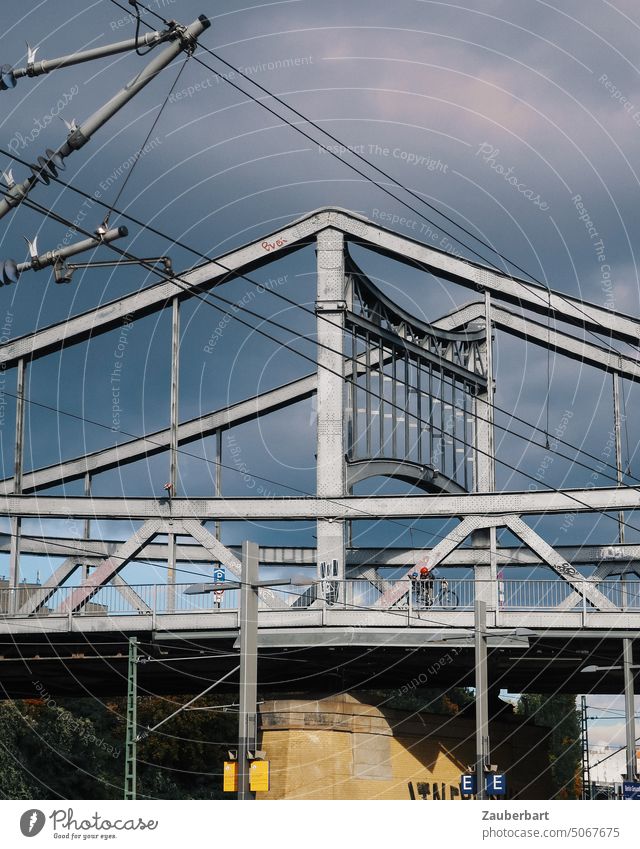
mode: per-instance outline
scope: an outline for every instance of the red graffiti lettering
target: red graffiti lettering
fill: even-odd
[[[277,238],[274,242],[264,241],[261,245],[264,250],[268,252],[280,247],[287,243],[287,240],[282,238]]]

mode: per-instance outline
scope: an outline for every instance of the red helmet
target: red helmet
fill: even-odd
[[[420,570],[420,574],[428,574],[429,570],[426,566],[423,566]]]

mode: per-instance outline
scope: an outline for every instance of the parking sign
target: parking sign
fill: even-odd
[[[219,568],[214,569],[213,576],[215,583],[221,583],[226,580],[226,576],[225,569],[221,567],[217,567]]]

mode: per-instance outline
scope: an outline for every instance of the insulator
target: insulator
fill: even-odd
[[[6,64],[1,66],[0,71],[0,90],[5,90],[14,88],[16,85],[16,79],[11,66]]]
[[[2,263],[2,281],[4,285],[14,284],[18,282],[20,274],[16,261],[9,259]]]

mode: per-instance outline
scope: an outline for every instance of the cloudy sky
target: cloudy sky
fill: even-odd
[[[638,313],[635,194],[640,114],[640,88],[633,56],[640,30],[632,3],[474,3],[472,8],[450,3],[401,0],[395,5],[288,0],[260,5],[154,0],[153,10],[188,23],[203,12],[213,21],[202,43],[502,253],[551,287],[630,313]],[[504,262],[346,153],[344,157],[407,201],[415,213],[255,103],[256,95],[283,114],[287,111],[211,55],[198,55],[225,79],[190,59],[118,204],[170,238],[153,237],[131,223],[127,248],[141,257],[169,253],[178,269],[266,234],[312,209],[330,204],[352,209],[410,236],[474,256],[444,232],[459,236],[500,267]],[[30,161],[61,142],[66,131],[60,119],[82,121],[135,73],[145,60],[128,54],[20,82],[15,90],[2,93],[0,148]],[[183,377],[181,404],[185,417],[307,369],[308,364],[255,337],[236,325],[226,333],[233,342],[212,361],[202,349],[221,316],[199,302],[185,308],[184,360],[191,364]],[[133,19],[109,0],[90,3],[26,3],[3,11],[2,61],[24,65],[24,40],[39,46],[39,57],[46,58],[133,36]],[[144,142],[183,60],[167,70],[67,162],[66,180],[107,202],[114,202],[126,174],[122,167]],[[77,272],[71,285],[55,286],[48,271],[26,274],[19,286],[2,292],[13,335],[30,331],[157,280],[141,269],[113,272]],[[32,397],[77,411],[79,397],[99,420],[112,418],[107,367],[116,334],[35,365],[31,374]],[[140,321],[129,335],[126,368],[128,398],[120,427],[135,433],[166,423],[167,315]],[[605,449],[610,422],[610,379],[559,357],[551,357],[550,430],[558,425],[567,406],[575,413],[566,438],[597,456]],[[547,363],[544,353],[498,335],[495,360],[517,365],[499,373],[497,404],[546,427]],[[361,257],[366,270],[399,301],[431,319],[472,298],[470,293],[380,259]],[[40,413],[28,428],[30,458],[36,465],[76,451],[79,438],[89,449],[110,441],[111,434],[64,421],[51,445],[51,423]],[[24,208],[3,219],[2,256],[25,259],[24,236],[38,235],[41,251],[71,240],[69,229]],[[57,186],[37,187],[33,198],[90,231],[101,222],[102,209]],[[287,276],[281,291],[308,303],[312,299],[313,255],[307,250],[287,263],[274,263],[271,276]],[[535,474],[542,453],[500,430],[502,458]],[[590,475],[556,459],[547,479],[555,487],[564,480],[579,484]],[[295,485],[307,485],[306,438],[297,459],[287,443]],[[308,314],[290,311],[281,321],[302,332],[312,330]],[[524,487],[527,481],[505,466],[498,470],[504,484]],[[602,242],[599,256],[580,212],[586,209]],[[283,304],[265,296],[259,308],[271,317]],[[245,281],[228,288],[228,297],[238,297],[251,286]],[[632,386],[625,397],[630,416],[636,405]],[[24,179],[26,168],[14,162],[14,177]],[[194,248],[195,254],[172,245],[174,238]],[[304,126],[315,140],[327,142],[317,130]],[[76,383],[79,368],[84,378],[80,397]],[[220,363],[232,369],[221,382]],[[2,460],[11,441],[7,427]],[[144,377],[144,393],[133,390]],[[310,413],[300,405],[301,423]]]
[[[150,9],[186,24],[204,12],[213,22],[201,42],[220,56],[196,53],[213,71],[192,59],[172,65],[66,163],[65,180],[108,203],[114,201],[124,182],[124,164],[141,147],[174,82],[175,88],[117,205],[165,234],[157,237],[128,222],[130,237],[119,245],[139,256],[169,255],[180,270],[259,237],[316,208],[331,205],[347,208],[409,236],[478,258],[454,240],[457,235],[501,268],[504,262],[346,152],[340,163],[320,147],[331,142],[224,65],[223,59],[280,98],[553,289],[634,315],[639,313],[637,190],[640,141],[640,77],[637,65],[640,13],[632,0],[477,2],[295,0],[249,5],[249,0],[150,0]],[[168,424],[168,314],[137,321],[127,333],[118,435],[110,431],[114,411],[110,377],[119,331],[36,363],[29,373],[29,399],[104,423],[102,428],[32,406],[27,415],[27,468],[43,465]],[[611,426],[611,378],[588,368],[496,335],[497,405],[544,429],[548,412],[551,432],[571,412],[565,439],[600,458],[606,452]],[[229,326],[214,358],[204,350],[222,315],[199,301],[183,308],[181,417],[192,417],[310,371],[310,364],[241,326]],[[82,121],[141,69],[146,59],[129,53],[30,80],[0,94],[0,162],[11,167],[10,153],[30,162],[61,143],[67,133],[61,119]],[[109,0],[3,3],[0,63],[23,66],[26,40],[39,48],[38,58],[48,58],[134,36],[133,18]],[[3,334],[17,336],[154,283],[157,278],[140,268],[76,273],[70,285],[56,285],[48,271],[25,273],[18,286],[0,289]],[[313,409],[306,403],[237,430],[244,467],[278,482],[273,490],[290,494],[286,484],[308,492],[313,488]],[[364,252],[357,258],[379,286],[417,314],[431,320],[473,297],[470,293]],[[69,240],[68,227],[22,208],[2,220],[0,257],[24,260],[24,237],[37,236],[41,252]],[[306,305],[313,301],[314,252],[307,249],[252,276],[257,280],[279,279],[278,290]],[[158,493],[167,477],[166,457],[97,478],[96,493]],[[101,222],[103,209],[53,185],[36,187],[32,198],[91,231]],[[615,541],[616,523],[591,517],[577,520],[563,536],[559,520],[539,520],[552,542]],[[499,429],[500,458],[534,476],[545,459],[545,451]],[[314,331],[309,316],[265,294],[256,301],[255,310],[292,328],[279,340]],[[14,373],[5,373],[1,441],[4,475],[12,473]],[[212,492],[212,463],[183,456],[181,489],[196,496]],[[552,486],[585,484],[591,473],[555,457],[546,467],[545,482]],[[640,415],[638,392],[628,383],[624,385],[629,437],[623,449],[636,476],[634,417]],[[245,476],[232,468],[224,471],[225,492],[250,494]],[[529,479],[502,465],[498,471],[500,485],[526,489]],[[410,542],[381,528],[368,528],[368,541]],[[225,297],[239,300],[253,285],[241,280],[227,286]],[[312,142],[255,101],[256,97],[312,135]],[[287,528],[288,540],[309,544],[312,528]],[[599,254],[585,224],[585,209],[601,241]],[[253,535],[274,541],[283,530],[256,528]],[[236,543],[243,530],[230,527],[227,540]],[[24,180],[26,168],[13,162],[14,177]],[[209,440],[193,451],[211,458]],[[345,161],[364,169],[373,182],[351,170]],[[313,344],[300,341],[299,349],[314,357]],[[390,198],[375,180],[412,206]],[[228,443],[223,460],[233,466]],[[627,540],[640,536],[629,526]]]

